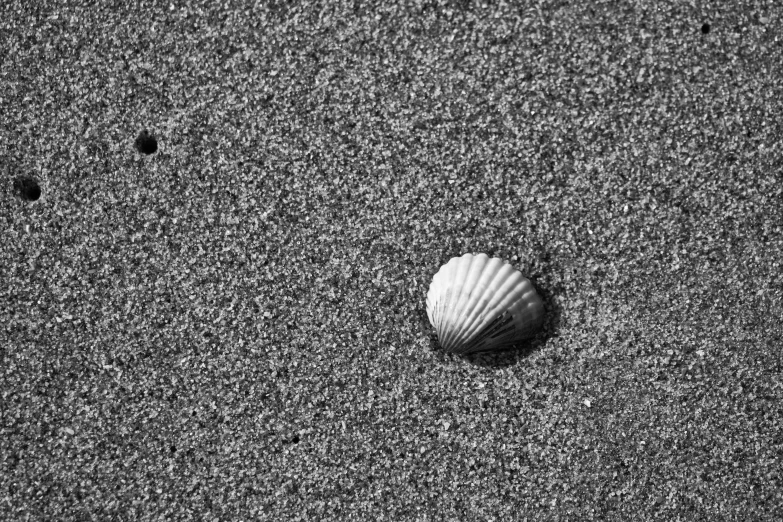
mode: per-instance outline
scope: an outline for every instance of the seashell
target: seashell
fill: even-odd
[[[485,254],[467,254],[453,258],[440,268],[433,278],[427,294],[426,305],[429,320],[435,329],[440,343],[446,351],[459,354],[467,354],[508,348],[525,339],[532,337],[543,324],[544,316],[544,304],[531,282],[509,264],[498,258],[490,258]]]

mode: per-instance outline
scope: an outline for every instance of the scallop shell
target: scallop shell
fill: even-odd
[[[544,305],[531,282],[509,264],[498,258],[490,258],[485,254],[466,254],[460,257],[454,257],[435,274],[428,291],[426,304],[429,321],[434,327],[441,345],[446,351],[459,354],[466,354],[508,348],[522,340],[532,337],[543,324],[544,314]]]

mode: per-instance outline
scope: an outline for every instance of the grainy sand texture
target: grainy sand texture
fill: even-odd
[[[429,1],[241,1],[89,2],[41,0],[0,5],[0,520],[19,521],[777,521],[783,516],[783,144],[783,3],[768,1]],[[533,282],[547,305],[545,325],[535,338],[509,352],[461,358],[443,352],[426,317],[424,301],[431,278],[450,257],[478,251],[507,260]]]

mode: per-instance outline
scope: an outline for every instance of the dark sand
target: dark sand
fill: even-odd
[[[777,520],[783,511],[783,273],[783,4],[726,1],[686,7],[684,2],[590,2],[568,9],[565,2],[405,2],[359,7],[343,2],[195,2],[114,8],[66,6],[27,11],[8,1],[0,13],[0,520],[309,520],[404,521],[617,520]],[[431,277],[450,256],[482,251],[508,260],[535,282],[548,306],[547,322],[539,337],[512,353],[464,359],[442,353],[425,316],[424,300]],[[31,176],[40,182],[40,199],[25,201],[18,180]],[[157,141],[156,153],[141,154],[135,142],[145,128]]]

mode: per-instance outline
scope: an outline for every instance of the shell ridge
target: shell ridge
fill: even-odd
[[[513,317],[509,314],[502,314],[494,319],[488,326],[483,329],[478,331],[476,336],[466,344],[465,353],[472,353],[502,346],[508,339],[513,337],[515,330],[513,322]]]
[[[461,267],[460,260],[462,258],[453,257],[443,266],[448,270],[444,272],[443,283],[444,288],[440,292],[443,299],[443,316],[440,323],[440,334],[439,339],[444,346],[450,346],[450,338],[448,326],[453,319],[455,303],[463,289],[452,284],[452,281],[459,280],[460,277],[464,277],[460,272]]]
[[[498,288],[495,295],[499,296],[492,302],[492,306],[487,308],[483,315],[471,327],[474,334],[482,331],[495,320],[497,316],[506,313],[512,313],[513,317],[514,308],[514,304],[521,299],[520,289],[527,280],[511,267],[510,268],[513,273],[513,277],[509,278],[507,282]],[[469,337],[466,342],[470,341]]]
[[[455,266],[454,280],[460,282],[459,286],[460,290],[459,294],[453,297],[450,308],[451,312],[444,326],[447,330],[445,335],[444,344],[451,346],[455,346],[458,342],[457,332],[455,326],[460,324],[464,308],[464,303],[469,300],[471,291],[471,286],[476,276],[481,274],[482,270],[488,259],[486,256],[474,256],[466,254],[456,259]]]
[[[448,286],[448,282],[450,275],[453,271],[453,265],[447,264],[441,267],[434,277],[429,289],[428,296],[433,311],[431,320],[431,324],[435,327],[439,340],[443,340],[445,317],[449,309],[449,303],[451,291]]]
[[[453,257],[437,271],[432,280],[426,296],[427,315],[436,332],[442,348],[453,353],[464,354],[490,350],[510,346],[534,335],[536,330],[542,326],[545,312],[544,304],[531,282],[510,264],[498,258],[491,258],[485,254],[465,254],[459,257]]]
[[[483,329],[479,331],[478,335],[474,339],[476,347],[482,350],[496,348],[510,344],[513,344],[518,341],[518,331],[515,324],[513,315],[510,313],[506,313],[497,317]]]
[[[474,290],[469,299],[462,308],[464,320],[455,329],[455,337],[462,342],[468,339],[472,334],[471,327],[482,315],[484,311],[491,303],[492,291],[493,284],[498,278],[502,277],[507,265],[503,265],[499,259],[493,259],[485,265],[481,274],[475,282]],[[499,262],[501,265],[496,271],[495,268]]]
[[[511,266],[507,264],[496,275],[493,279],[492,283],[506,276],[506,280],[493,289],[493,286],[488,286],[486,292],[491,297],[483,302],[483,306],[477,310],[467,322],[465,329],[468,333],[464,342],[469,342],[472,336],[478,331],[482,330],[485,325],[494,320],[494,317],[506,307],[506,301],[503,297],[505,293],[511,293],[514,287],[518,284],[520,275]]]

